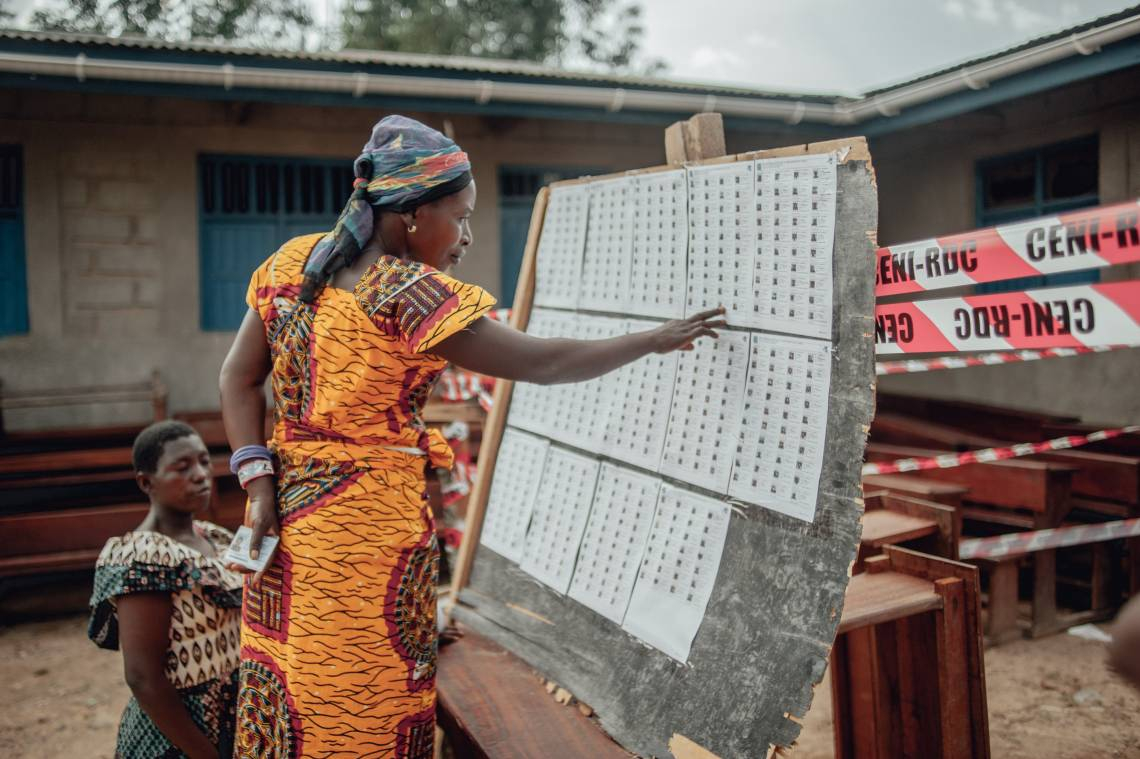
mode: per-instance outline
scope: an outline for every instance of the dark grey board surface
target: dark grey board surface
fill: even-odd
[[[598,614],[542,585],[511,562],[484,548],[477,553],[469,585],[460,592],[455,619],[503,645],[593,708],[603,728],[625,748],[642,756],[670,757],[669,741],[679,734],[720,757],[766,757],[771,747],[791,745],[801,728],[790,716],[802,717],[811,705],[814,687],[821,680],[840,617],[850,566],[856,554],[862,513],[860,469],[874,402],[873,267],[877,221],[877,196],[870,159],[862,139],[828,144],[826,149],[849,148],[839,166],[835,246],[833,335],[836,351],[833,358],[824,460],[814,523],[810,524],[757,507],[734,509],[715,588],[686,665],[642,643]],[[745,155],[752,158],[794,154],[783,149]]]

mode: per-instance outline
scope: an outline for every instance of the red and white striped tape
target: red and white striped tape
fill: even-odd
[[[960,543],[958,559],[973,559],[992,558],[1029,553],[1042,550],[1100,542],[1116,539],[1140,536],[1140,518],[1112,522],[1045,529],[1033,532],[1011,533],[993,537],[965,540]]]
[[[453,402],[460,402],[478,398],[492,391],[495,379],[464,370],[455,368],[450,368],[441,375],[438,386],[437,393],[442,400]]]
[[[876,374],[880,376],[965,368],[979,366],[990,366],[1055,358],[1061,358],[1087,354],[1107,352],[1137,347],[1133,345],[1108,345],[1102,346],[1045,349],[987,353],[976,356],[950,357],[941,357],[925,359],[913,359],[876,363]]]
[[[958,467],[966,464],[994,462],[1051,451],[1075,448],[1089,443],[1111,439],[1122,435],[1140,432],[1140,424],[1125,427],[1098,431],[1084,435],[1065,436],[1037,443],[1021,443],[1006,447],[997,447],[959,453],[952,453],[926,458],[909,458],[886,462],[864,464],[861,471],[864,476]]]
[[[882,355],[906,353],[942,353],[1023,349],[1068,348],[1140,343],[1140,280],[1100,284],[1037,289],[1028,291],[930,300],[877,306],[875,317],[876,353]]]
[[[511,308],[501,308],[489,311],[484,315],[493,320],[508,324],[511,314]]]
[[[924,240],[878,249],[876,264],[876,296],[921,292],[1021,277],[1097,268],[1140,260],[1140,202],[1134,201],[1040,218],[938,238]]]
[[[492,406],[495,379],[463,370],[455,370],[441,376],[437,391],[439,399],[448,402],[465,402],[475,398],[483,410],[488,413]]]

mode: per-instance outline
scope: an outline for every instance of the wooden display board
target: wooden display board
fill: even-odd
[[[829,315],[814,311],[809,329],[825,348],[810,353],[830,359],[826,414],[818,431],[823,460],[810,504],[789,489],[780,505],[754,494],[768,491],[728,478],[728,465],[716,465],[709,450],[730,456],[734,473],[769,455],[748,438],[710,442],[703,422],[672,409],[662,465],[639,464],[636,440],[607,441],[595,427],[615,430],[614,422],[573,395],[558,396],[571,405],[565,435],[547,431],[553,442],[521,427],[528,407],[511,383],[499,381],[481,447],[479,474],[470,500],[467,530],[454,577],[453,617],[504,646],[593,708],[603,728],[626,749],[645,756],[692,756],[698,746],[717,756],[763,756],[795,741],[832,647],[858,542],[862,511],[860,468],[874,401],[873,293],[878,199],[866,140],[856,138],[734,155],[686,165],[689,208],[684,278],[706,277],[705,293],[722,265],[698,239],[702,198],[716,197],[718,177],[766,171],[764,159],[829,154],[835,177],[834,234]],[[691,647],[655,641],[654,635],[678,637],[676,631],[631,619],[641,587],[634,586],[634,602],[607,607],[599,596],[590,607],[575,599],[588,583],[628,575],[630,570],[587,563],[597,552],[597,523],[583,524],[608,508],[612,515],[664,519],[668,508],[704,528],[711,545],[724,528],[723,549]],[[584,185],[592,199],[588,218],[597,226],[623,202],[612,178],[676,176],[676,165],[560,183],[538,193],[512,316],[513,327],[526,330],[532,316],[544,224],[566,224],[564,210],[548,218],[550,198]],[[762,382],[803,370],[806,353],[793,351],[758,375],[757,341],[771,338],[782,351],[788,336],[778,322],[761,322],[750,330],[727,329],[717,344],[739,348],[729,362],[752,361],[744,419],[765,403]],[[543,461],[547,487],[527,524],[492,524],[494,551],[478,545],[495,476],[520,478]],[[606,334],[606,302],[627,302],[648,289],[635,281],[605,293],[612,271],[587,295],[588,305],[560,304],[536,313],[546,325],[576,323],[580,334]],[[594,277],[605,266],[622,224],[609,220],[605,236],[583,232],[584,266],[565,277]],[[699,374],[723,366],[691,357],[679,359],[672,404],[701,402],[683,395],[681,385],[697,387]],[[530,547],[508,559],[510,541],[553,535],[575,518],[578,543]],[[662,525],[656,520],[646,548],[635,554],[646,588],[650,554]],[[510,468],[495,470],[505,429],[512,446]],[[769,431],[769,447],[796,447],[792,435]],[[559,295],[539,281],[540,299],[557,304]],[[686,313],[696,311],[690,286]],[[660,218],[646,231],[661,235]],[[675,306],[660,301],[650,306],[665,311]],[[756,292],[766,292],[757,273]],[[551,494],[551,477],[562,478]]]

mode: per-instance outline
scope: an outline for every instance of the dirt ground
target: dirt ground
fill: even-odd
[[[985,651],[992,751],[994,759],[1023,759],[1084,757],[1140,758],[1140,697],[1105,670],[1103,645],[1064,634],[1039,640],[1018,642]],[[112,756],[118,717],[128,697],[118,654],[97,649],[85,636],[86,616],[72,615],[52,620],[31,622],[0,628],[0,740],[0,755],[9,759],[98,758]],[[817,702],[806,719],[802,738],[788,756],[798,759],[824,759],[832,756],[829,690],[826,682],[817,689]]]

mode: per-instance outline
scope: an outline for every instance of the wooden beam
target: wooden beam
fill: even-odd
[[[727,154],[722,115],[718,113],[700,113],[685,121],[675,122],[666,129],[665,136],[666,162],[675,165],[721,157]]]

